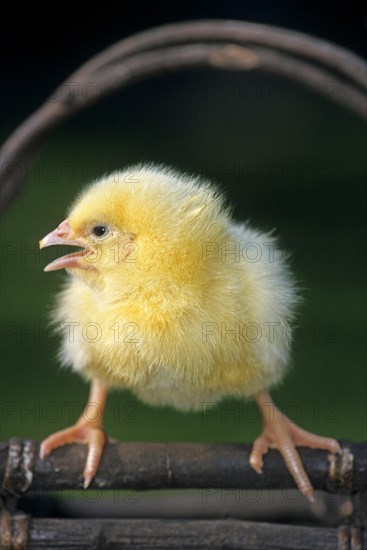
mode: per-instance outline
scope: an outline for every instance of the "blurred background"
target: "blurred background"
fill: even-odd
[[[88,387],[75,373],[60,369],[56,357],[58,343],[47,324],[55,293],[61,287],[65,273],[42,273],[54,251],[38,251],[38,241],[64,218],[66,209],[84,183],[107,172],[141,160],[160,162],[207,176],[218,182],[234,208],[235,217],[264,229],[275,228],[283,247],[293,254],[293,268],[305,296],[298,315],[298,326],[289,375],[272,393],[280,408],[305,428],[320,434],[359,441],[366,438],[366,371],[365,242],[366,129],[360,118],[314,93],[282,79],[258,73],[220,72],[200,69],[155,77],[115,94],[63,124],[52,134],[30,170],[25,188],[2,219],[1,310],[2,346],[1,369],[1,441],[15,435],[39,440],[75,421],[87,400]],[[225,18],[267,23],[308,33],[335,42],[365,57],[366,53],[366,14],[355,4],[310,3],[297,1],[200,2],[154,2],[151,6],[134,2],[121,7],[122,16],[105,7],[80,19],[68,5],[51,5],[46,24],[33,7],[29,14],[20,9],[2,27],[1,142],[42,103],[64,79],[90,57],[116,41],[142,30],[165,23],[194,19]],[[225,401],[211,415],[189,414],[143,406],[128,391],[112,391],[106,415],[106,429],[111,436],[123,440],[250,442],[260,433],[261,423],[252,402]]]

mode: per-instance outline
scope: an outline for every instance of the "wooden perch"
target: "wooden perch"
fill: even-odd
[[[92,484],[91,488],[145,490],[152,489],[191,488],[214,489],[219,488],[273,489],[295,488],[294,482],[277,450],[271,450],[265,457],[263,475],[256,474],[248,463],[251,445],[233,444],[153,443],[124,442],[107,445],[99,470]],[[8,443],[0,443],[0,475],[3,492],[20,495],[30,489],[34,491],[58,490],[82,487],[82,473],[86,456],[86,447],[81,445],[68,446],[55,450],[45,461],[40,461],[38,444],[32,441],[15,438]],[[367,489],[367,443],[344,442],[342,455],[331,455],[324,451],[300,448],[300,456],[315,488],[332,493],[339,492],[346,494]]]

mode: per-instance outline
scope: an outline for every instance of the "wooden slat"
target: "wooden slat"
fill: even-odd
[[[28,550],[82,550],[87,549],[100,550],[104,549],[113,550],[122,548],[212,548],[263,550],[267,549],[274,550],[336,550],[338,546],[339,529],[285,525],[277,525],[266,523],[248,522],[237,520],[139,520],[96,520],[92,521],[76,519],[34,519],[31,523]],[[367,544],[367,535],[363,539]]]

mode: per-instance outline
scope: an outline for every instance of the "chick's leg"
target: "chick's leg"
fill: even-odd
[[[250,457],[250,465],[259,473],[261,473],[263,464],[263,455],[267,452],[269,448],[277,448],[282,456],[299,489],[310,501],[314,502],[314,490],[300,459],[296,446],[305,446],[320,449],[327,450],[333,453],[340,453],[341,449],[339,443],[335,440],[331,438],[323,437],[313,434],[302,429],[297,426],[277,409],[270,396],[267,392],[262,392],[255,397],[263,416],[264,426],[263,433],[255,440]]]
[[[84,480],[84,488],[88,487],[97,472],[107,438],[103,428],[103,416],[107,398],[108,388],[98,380],[93,380],[91,386],[88,402],[76,424],[70,427],[54,433],[43,441],[40,448],[40,457],[42,459],[48,455],[56,448],[67,444],[78,443],[88,444],[88,451],[87,458],[83,474]]]

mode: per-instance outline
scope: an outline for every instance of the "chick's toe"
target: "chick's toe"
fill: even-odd
[[[107,437],[103,429],[100,427],[92,425],[87,422],[79,422],[72,426],[54,433],[48,437],[41,443],[40,452],[41,460],[51,454],[52,451],[61,446],[74,443],[88,444],[88,451],[87,458],[83,474],[84,480],[83,487],[87,489],[97,472],[105,445],[107,441]]]
[[[296,450],[296,446],[304,446],[326,450],[333,453],[340,453],[341,449],[339,443],[335,440],[331,438],[323,437],[313,434],[302,429],[295,424],[277,409],[267,392],[262,392],[256,398],[263,415],[264,425],[263,433],[255,440],[250,457],[250,463],[257,473],[262,473],[263,461],[263,457],[270,448],[277,448],[281,454],[285,462],[287,467],[300,491],[312,502],[315,500],[314,489],[301,461],[298,451]]]

